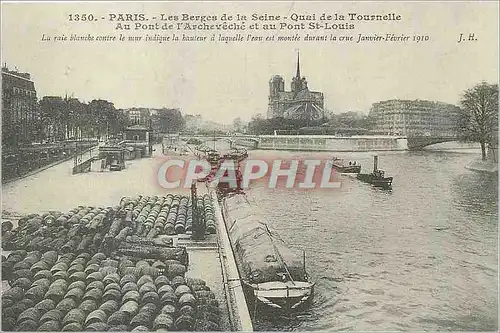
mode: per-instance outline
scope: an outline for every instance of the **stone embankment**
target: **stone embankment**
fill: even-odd
[[[489,160],[485,161],[480,160],[482,159],[477,159],[466,166],[466,168],[473,171],[489,173],[498,173],[498,165],[499,164]]]

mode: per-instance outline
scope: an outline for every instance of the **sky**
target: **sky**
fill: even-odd
[[[366,2],[290,2],[260,3],[256,2],[210,3],[182,2],[144,3],[2,3],[1,63],[32,75],[39,98],[48,95],[73,96],[87,102],[98,98],[112,101],[117,108],[142,107],[178,107],[185,114],[200,114],[206,119],[229,125],[236,116],[248,121],[257,112],[266,116],[270,79],[275,73],[283,76],[287,91],[296,67],[296,52],[300,51],[302,76],[306,76],[310,90],[324,92],[325,108],[336,113],[351,111],[367,113],[374,102],[391,99],[415,99],[434,100],[457,104],[463,91],[482,81],[498,84],[499,66],[499,10],[497,1],[468,3],[464,2],[390,2],[386,3]],[[303,15],[340,13],[380,14],[395,13],[401,15],[401,22],[348,22],[356,25],[353,30],[329,30],[315,35],[353,36],[392,33],[398,35],[429,35],[429,41],[424,43],[372,42],[357,43],[339,42],[261,42],[215,43],[189,42],[180,43],[134,42],[67,42],[41,41],[41,36],[93,34],[97,36],[118,35],[114,22],[103,20],[95,22],[68,22],[68,14],[91,13],[100,18],[111,13],[143,13],[148,17],[164,14],[220,15],[224,13],[235,14]],[[240,34],[291,36],[297,33],[302,36],[313,31],[245,31]],[[477,41],[457,43],[461,34],[473,33]],[[171,35],[173,32],[139,31],[123,32],[137,35],[154,34]],[[230,37],[238,32],[215,32]]]

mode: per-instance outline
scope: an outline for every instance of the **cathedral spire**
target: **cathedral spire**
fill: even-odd
[[[298,50],[297,53],[297,65],[296,74],[296,78],[299,79],[301,78],[300,73],[300,55]]]

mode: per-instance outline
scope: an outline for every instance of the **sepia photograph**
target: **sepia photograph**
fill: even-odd
[[[65,1],[1,1],[1,180],[1,331],[98,331],[245,331],[397,331],[498,332],[499,315],[498,155],[499,1]]]

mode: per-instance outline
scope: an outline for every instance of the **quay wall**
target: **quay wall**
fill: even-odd
[[[77,144],[74,142],[66,142],[44,145],[35,145],[27,147],[22,147],[18,149],[2,151],[2,183],[6,183],[45,169],[56,164],[66,161],[72,158],[77,154],[83,154],[97,146],[97,141],[84,141]]]
[[[257,148],[264,150],[286,150],[309,151],[336,151],[340,152],[371,151],[395,151],[408,149],[406,137],[384,136],[352,136],[348,137],[328,136],[319,136],[271,135],[267,136],[260,136]]]
[[[253,326],[243,289],[241,282],[240,277],[235,258],[230,241],[227,228],[222,215],[222,211],[214,193],[212,192],[212,197],[217,223],[219,239],[219,249],[221,256],[221,264],[223,276],[223,283],[226,294],[230,320],[233,331],[253,332]]]
[[[59,155],[49,160],[40,159],[36,160],[32,159],[30,163],[26,163],[27,167],[25,166],[16,164],[2,165],[2,184],[7,184],[43,171],[47,169],[70,160],[75,158],[75,151],[71,150],[69,155]],[[93,151],[96,147],[92,147],[86,149],[78,153],[83,155]]]
[[[238,138],[240,139],[236,139],[234,142],[235,145],[244,147],[248,148],[257,149],[259,144],[258,141],[250,139]]]

